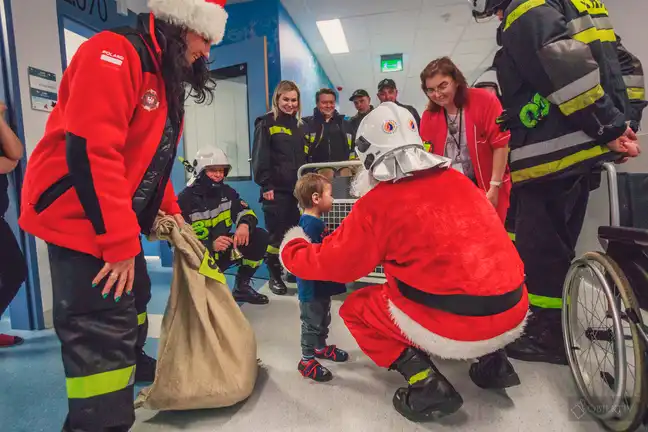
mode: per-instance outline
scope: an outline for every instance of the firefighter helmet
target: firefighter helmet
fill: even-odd
[[[211,146],[207,146],[198,150],[196,157],[193,163],[194,169],[193,176],[188,183],[189,186],[198,178],[207,167],[220,167],[225,169],[224,175],[226,178],[232,168],[227,156],[223,150],[219,148]]]
[[[504,10],[508,7],[512,0],[468,0],[471,6],[473,16],[476,20],[481,19],[488,18],[495,14],[496,10]]]
[[[445,164],[450,160],[426,152],[415,119],[409,111],[392,102],[384,102],[377,107],[363,119],[359,126],[356,141],[356,149],[359,157],[365,168],[370,171],[376,180],[381,181],[397,180],[409,176],[413,172],[430,168]]]

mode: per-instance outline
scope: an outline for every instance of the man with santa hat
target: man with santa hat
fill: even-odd
[[[452,359],[476,359],[468,375],[481,388],[501,389],[520,384],[519,378],[502,349],[521,335],[529,309],[522,262],[492,206],[480,191],[466,177],[451,169],[449,159],[425,152],[415,120],[409,112],[393,103],[383,103],[368,115],[359,126],[356,142],[358,154],[365,168],[354,179],[353,192],[360,198],[337,230],[320,244],[312,244],[299,226],[288,231],[281,246],[280,258],[288,271],[303,279],[350,282],[367,275],[379,264],[383,266],[387,280],[385,284],[361,289],[350,294],[339,313],[362,350],[379,366],[398,370],[409,384],[395,392],[393,403],[397,411],[412,421],[425,421],[456,412],[463,403],[462,397],[431,361],[431,356]]]

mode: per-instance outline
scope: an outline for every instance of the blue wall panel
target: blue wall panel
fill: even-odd
[[[279,43],[281,79],[295,81],[299,87],[302,97],[302,115],[307,116],[311,115],[316,104],[315,99],[316,92],[321,88],[330,88],[335,90],[330,80],[284,7],[280,3],[278,16],[279,34]]]

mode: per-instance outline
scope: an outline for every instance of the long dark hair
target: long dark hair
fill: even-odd
[[[208,63],[205,58],[200,58],[190,65],[186,56],[187,44],[186,40],[187,28],[175,25],[156,19],[155,21],[156,37],[162,51],[162,73],[165,83],[170,115],[173,120],[178,121],[183,110],[185,100],[189,97],[193,97],[199,104],[212,102],[216,85],[210,74]],[[186,86],[190,87],[187,95]]]
[[[434,113],[440,111],[441,107],[432,101],[427,94],[426,80],[440,74],[451,77],[457,85],[455,97],[453,102],[458,109],[463,108],[468,101],[468,85],[465,77],[456,65],[452,61],[449,57],[441,57],[429,63],[420,74],[421,88],[428,98],[429,102],[426,109]]]

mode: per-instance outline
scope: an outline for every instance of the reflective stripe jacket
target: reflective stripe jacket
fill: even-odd
[[[351,123],[336,111],[330,121],[326,123],[322,115],[316,107],[313,116],[304,118],[308,131],[306,138],[307,142],[306,147],[307,159],[309,163],[335,162],[356,159],[353,136],[354,132]]]
[[[642,113],[644,109],[648,104],[645,95],[645,84],[642,64],[639,59],[627,50],[619,41],[617,48],[617,52],[625,85],[626,85],[629,102],[629,107],[626,118],[635,132],[639,129],[642,117]]]
[[[605,145],[622,135],[626,129],[625,112],[628,102],[626,90],[616,52],[616,39],[606,7],[598,0],[514,0],[507,9],[501,28],[502,53],[496,61],[499,82],[502,88],[506,124],[511,127],[510,164],[513,183],[522,183],[589,171],[597,162],[618,158]]]
[[[217,184],[203,174],[196,182],[182,191],[177,198],[184,219],[191,224],[197,236],[207,248],[211,250],[213,242],[217,237],[230,234],[232,225],[237,226],[241,223],[248,224],[251,233],[257,226],[257,217],[247,204],[232,187],[221,182]]]
[[[271,111],[255,121],[255,130],[252,157],[252,168],[255,182],[261,187],[261,192],[266,192],[272,190],[292,194],[297,180],[297,171],[300,166],[306,163],[306,127],[305,123],[298,124],[296,117],[280,113],[276,119]]]

